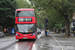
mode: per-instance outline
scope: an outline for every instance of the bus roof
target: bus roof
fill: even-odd
[[[16,11],[34,11],[34,9],[30,9],[29,8],[25,9],[16,9]]]

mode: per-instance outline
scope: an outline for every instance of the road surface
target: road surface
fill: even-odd
[[[23,40],[19,42],[19,41],[15,39],[15,36],[11,36],[4,38],[0,38],[0,50],[75,50],[75,38],[73,37],[64,37],[63,35],[54,33],[55,32],[49,32],[48,37],[45,37],[44,32],[43,30],[40,35],[39,33],[37,40],[36,41],[32,40]]]

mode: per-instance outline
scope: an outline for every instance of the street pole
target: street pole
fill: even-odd
[[[45,34],[47,38],[47,31],[48,27],[47,29],[48,25],[48,18],[45,18]]]

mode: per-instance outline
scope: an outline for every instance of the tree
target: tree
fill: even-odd
[[[33,8],[30,3],[27,2],[27,0],[16,0],[17,4],[17,7],[20,8]]]
[[[15,13],[15,9],[16,9],[16,1],[15,0],[0,0],[0,11],[1,13],[0,13],[0,25],[2,25],[3,27],[7,27],[9,25],[16,23],[14,21],[15,16],[14,16],[15,14],[14,13]],[[8,21],[8,20],[10,20]],[[12,22],[12,23],[11,22]],[[10,23],[11,23],[11,24]]]
[[[48,15],[52,16],[49,13],[54,13],[55,16],[53,17],[52,18],[58,19],[58,21],[60,21],[60,19],[63,19],[65,22],[66,23],[66,34],[68,36],[68,32],[69,32],[69,23],[70,23],[70,19],[72,19],[73,13],[75,9],[74,7],[75,7],[75,4],[74,3],[75,3],[75,0],[30,0],[33,6],[34,5],[34,7],[36,7],[37,9],[44,10],[45,12],[49,12]],[[49,10],[52,10],[52,11],[49,11]],[[57,13],[55,13],[56,11]],[[57,16],[56,14],[58,14]],[[53,9],[53,10],[52,9]],[[53,12],[52,11],[53,11]],[[58,16],[58,17],[57,17]],[[60,16],[61,16],[61,17]],[[51,18],[51,17],[50,18]],[[59,18],[60,18],[60,19]],[[61,21],[62,21],[62,20]]]

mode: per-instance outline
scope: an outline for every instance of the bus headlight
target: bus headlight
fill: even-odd
[[[16,33],[17,36],[21,36],[20,35]]]
[[[33,32],[31,36],[35,35],[35,32],[34,34]]]

